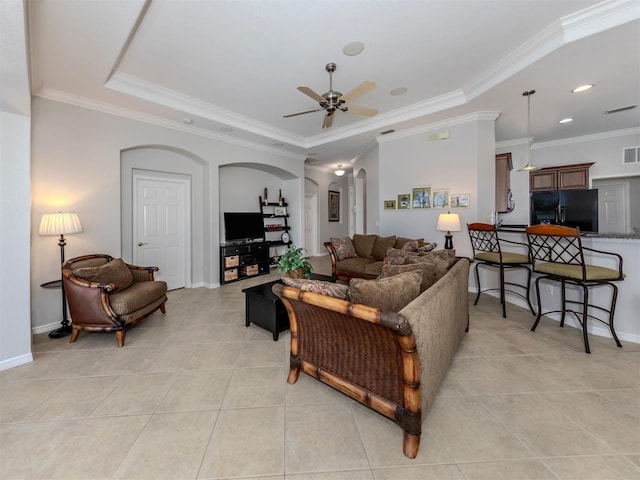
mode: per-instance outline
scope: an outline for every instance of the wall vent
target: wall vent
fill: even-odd
[[[623,149],[623,164],[627,164],[640,163],[640,147],[630,147]]]
[[[395,130],[394,129],[390,129],[385,131],[380,132],[381,135],[384,135],[389,134],[395,132]]]
[[[637,105],[633,104],[635,105],[630,105],[613,109],[612,109],[605,111],[605,114],[612,114],[621,112],[633,109],[637,107]]]

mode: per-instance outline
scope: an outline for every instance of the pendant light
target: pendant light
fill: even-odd
[[[334,172],[336,176],[342,176],[345,174],[345,170],[342,169],[342,165],[340,164],[338,165],[337,166],[337,170]]]
[[[530,121],[531,115],[530,100],[532,95],[535,94],[535,90],[529,90],[522,93],[522,95],[527,97],[527,155],[528,153],[527,163],[525,166],[518,170],[518,172],[529,172],[539,170],[542,168],[534,165],[531,161],[531,144]]]

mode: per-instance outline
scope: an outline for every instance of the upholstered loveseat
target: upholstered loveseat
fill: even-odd
[[[436,244],[425,243],[422,239],[414,240],[403,237],[392,236],[384,237],[374,234],[355,234],[352,238],[348,237],[340,238],[332,238],[330,242],[325,242],[324,245],[330,254],[333,278],[345,281],[354,278],[374,279],[380,275],[385,257],[390,249],[400,250],[409,243],[413,243],[415,247],[430,250],[436,247]]]
[[[418,453],[423,416],[427,414],[469,324],[468,291],[469,260],[464,258],[453,258],[453,264],[425,291],[414,282],[422,276],[415,270],[372,281],[353,279],[347,291],[352,293],[354,285],[358,294],[357,301],[368,301],[366,304],[317,293],[315,289],[302,285],[301,289],[277,284],[272,289],[281,298],[288,312],[291,329],[291,351],[288,383],[295,384],[301,370],[389,418],[404,430],[403,453],[413,459]],[[418,295],[396,312],[370,306],[384,296],[385,285],[393,289],[387,293],[393,302],[406,295],[408,287]],[[368,283],[374,283],[368,295],[363,293]]]
[[[124,346],[126,329],[135,325],[159,309],[164,313],[167,299],[167,282],[154,280],[154,272],[158,271],[158,267],[145,267],[131,265],[105,254],[96,254],[77,257],[66,261],[62,267],[64,287],[72,320],[72,332],[70,343],[75,342],[81,330],[115,332],[118,346]]]

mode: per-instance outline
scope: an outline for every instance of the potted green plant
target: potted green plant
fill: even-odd
[[[283,274],[292,278],[311,278],[312,266],[308,261],[308,257],[304,255],[305,249],[296,247],[291,245],[281,257],[278,263],[278,268]]]

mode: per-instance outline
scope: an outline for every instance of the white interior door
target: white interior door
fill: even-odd
[[[133,214],[133,260],[135,265],[158,266],[159,270],[155,276],[156,280],[166,280],[169,290],[191,286],[187,280],[190,276],[189,248],[190,242],[190,216],[189,212],[190,184],[189,179],[151,176],[137,173],[134,177]]]
[[[622,182],[618,183],[602,184],[594,182],[594,188],[598,188],[598,230],[602,233],[628,233],[629,218],[629,214],[626,207],[628,203],[628,184]]]

